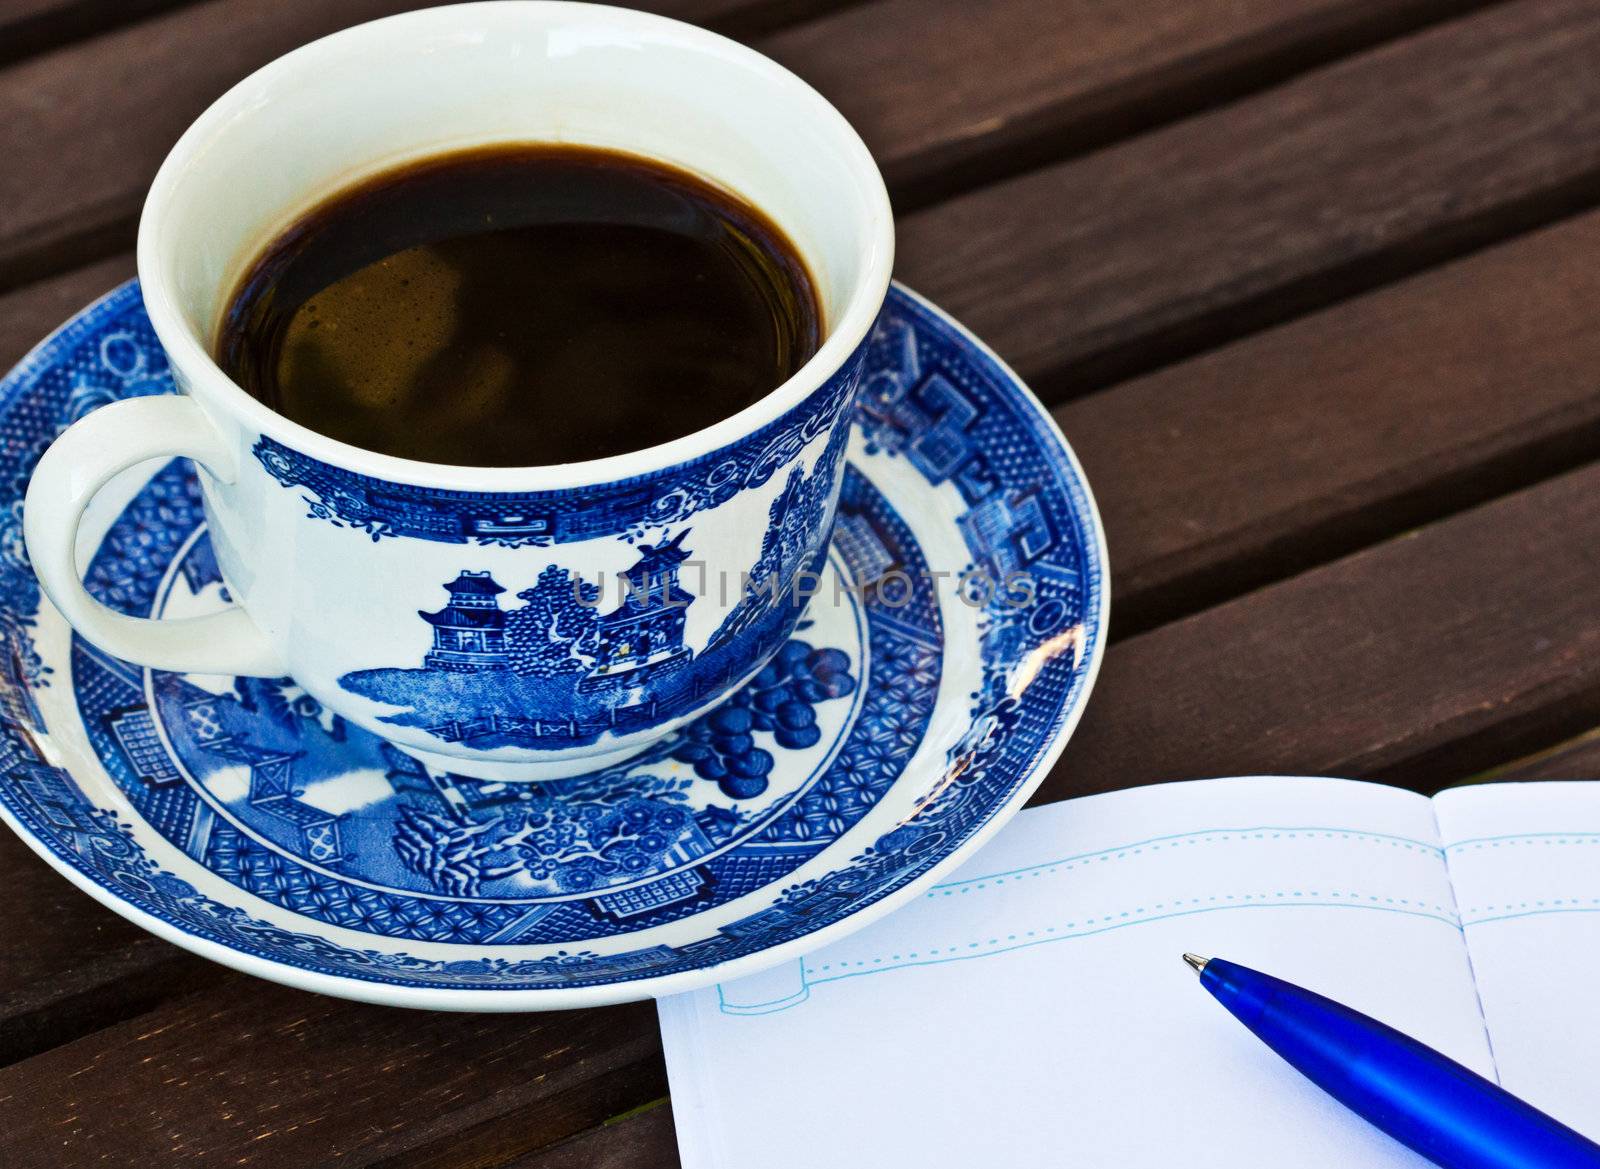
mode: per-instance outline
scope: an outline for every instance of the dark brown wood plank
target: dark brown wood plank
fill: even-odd
[[[0,831],[0,887],[8,892],[0,912],[0,1046],[0,1065],[11,1063],[145,1010],[182,992],[221,981],[223,971],[152,936],[89,899],[40,860],[10,831]]]
[[[532,1153],[499,1169],[672,1169],[678,1165],[675,1128],[669,1101],[650,1103],[637,1111],[547,1149]]]
[[[760,47],[816,84],[862,130],[884,170],[902,211],[967,186],[1031,168],[1231,99],[1437,20],[1466,13],[1484,4],[1454,0],[1194,0],[1106,4],[1099,0],[991,0],[982,4],[933,4],[925,0],[881,0],[828,19],[812,21],[763,42]]]
[[[84,38],[193,0],[0,0],[0,66],[69,42]]]
[[[0,152],[8,161],[0,176],[0,285],[11,284],[129,246],[142,194],[162,156],[185,126],[230,84],[265,62],[306,41],[348,25],[421,4],[400,0],[349,0],[336,6],[308,0],[230,0],[191,7],[22,63],[0,73]]]
[[[1600,214],[1589,213],[1059,408],[1055,414],[1095,485],[1112,552],[1115,630],[1134,633],[1397,532],[1600,457],[1600,331],[1593,327],[1593,306],[1600,301]]]
[[[1600,200],[1600,9],[1587,0],[1526,0],[1442,25],[1313,73],[1260,95],[1094,154],[973,193],[901,221],[899,275],[964,318],[1053,398],[1068,395],[1232,337]]]
[[[1600,617],[1592,601],[1600,592],[1600,465],[1589,466],[1119,644],[1109,653],[1091,705],[1070,749],[1040,789],[1040,802],[1131,785],[1199,776],[1278,772],[1347,775],[1430,789],[1600,723]]]
[[[1600,621],[1590,601],[1600,588],[1600,465],[1582,469],[1113,647],[1083,725],[1039,800],[1199,775],[1281,771],[1355,775],[1426,787],[1600,721]],[[453,1135],[469,1131],[501,1152],[519,1140],[528,1151],[578,1130],[569,1108],[603,1087],[612,1113],[659,1096],[655,1022],[648,1008],[529,1018],[515,1024],[349,1007],[244,979],[230,979],[225,993],[189,997],[0,1071],[0,1129],[33,1164],[70,1162],[90,1149],[119,1163],[259,1163],[268,1153],[289,1163],[368,1165],[424,1145],[446,1166]],[[548,1089],[529,1070],[569,1067],[553,1122],[538,1110]]]
[[[1588,780],[1600,778],[1600,729],[1592,729],[1556,747],[1492,770],[1477,778],[1485,780]]]
[[[86,305],[135,274],[132,253],[123,253],[22,289],[0,296],[0,370],[8,370],[39,342]]]
[[[1057,6],[1010,0],[975,6],[916,0],[878,0],[761,43],[818,84],[853,115],[906,195],[924,199],[940,183],[965,182],[1077,149],[1255,88],[1334,55],[1479,4],[1432,0],[1196,0],[1182,5],[1142,0],[1111,7],[1085,0]],[[11,161],[0,175],[0,285],[13,284],[128,244],[142,192],[170,143],[208,102],[246,72],[289,48],[339,27],[415,5],[409,0],[350,0],[336,7],[307,0],[218,0],[0,73],[0,152]],[[657,0],[644,6],[747,34],[841,0]]]
[[[16,892],[0,909],[0,936],[7,940],[0,952],[0,1005],[6,1002],[25,987],[58,977],[71,968],[139,941],[148,934],[112,913],[98,908],[45,864],[16,836],[8,830],[0,833],[0,887]],[[5,1017],[4,1007],[0,1007],[0,1021]]]
[[[864,0],[651,0],[645,4],[631,4],[622,6],[645,8],[663,15],[710,27],[725,35],[743,40],[770,34],[777,30],[854,6]]]
[[[159,1011],[0,1071],[0,1111],[7,1169],[53,1169],[78,1164],[189,1166],[497,1165],[551,1139],[582,1131],[638,1102],[664,1094],[653,1006],[538,1015],[458,1015],[357,1006],[239,978],[225,988],[185,998]],[[110,1093],[114,1114],[100,1115],[94,1102]]]

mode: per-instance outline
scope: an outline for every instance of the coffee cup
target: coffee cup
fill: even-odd
[[[823,97],[771,60],[719,36],[669,19],[598,5],[501,0],[411,12],[339,32],[272,62],[221,97],[179,140],[154,180],[139,227],[138,269],[147,310],[180,394],[115,402],[74,423],[43,455],[25,498],[27,550],[46,594],[78,633],[108,652],[150,669],[214,675],[288,676],[329,710],[440,770],[494,780],[548,779],[608,767],[719,703],[763,666],[794,631],[827,548],[866,341],[887,293],[893,254],[892,216],[880,174],[857,134]],[[277,414],[223,374],[212,348],[231,289],[262,246],[331,192],[397,165],[445,151],[516,141],[582,144],[659,159],[739,194],[781,226],[815,281],[824,332],[816,352],[790,379],[747,407],[694,433],[592,461],[527,467],[444,465],[395,457],[338,441]],[[102,606],[83,588],[76,559],[79,520],[99,489],[129,466],[181,456],[195,462],[210,536],[231,605],[181,619],[130,616]],[[529,638],[570,640],[570,654],[528,653]]]

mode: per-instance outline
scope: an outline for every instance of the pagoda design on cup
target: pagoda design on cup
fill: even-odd
[[[685,611],[695,598],[679,582],[680,567],[691,555],[681,547],[686,529],[669,540],[640,547],[640,561],[624,572],[621,603],[599,619],[593,641],[596,666],[582,684],[582,688],[638,684],[650,677],[685,664],[692,652],[684,643]]]
[[[587,624],[580,611],[589,608],[590,596],[562,570],[547,571],[540,584],[518,595],[529,611],[502,609],[498,597],[507,591],[488,571],[464,570],[443,586],[451,599],[438,611],[417,611],[433,629],[433,647],[422,660],[424,669],[461,673],[507,670],[528,674],[550,673],[551,647],[559,647],[554,661],[589,661],[580,689],[635,686],[686,663],[693,653],[684,643],[685,611],[695,598],[680,582],[680,567],[691,555],[682,545],[687,529],[671,539],[639,547],[639,561],[620,575],[618,607],[603,614],[591,609]],[[553,586],[571,590],[575,608],[559,609],[561,598]]]
[[[434,612],[419,611],[419,615],[433,627],[434,645],[423,661],[426,668],[450,671],[471,671],[509,668],[505,642],[505,612],[500,608],[497,597],[506,590],[493,580],[489,572],[463,570],[456,579],[444,586],[451,596],[445,609]]]

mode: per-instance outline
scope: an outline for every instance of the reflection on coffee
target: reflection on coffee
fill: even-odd
[[[288,229],[250,266],[227,308],[217,342],[218,363],[246,390],[278,412],[325,435],[382,453],[440,463],[510,466],[568,462],[620,454],[692,433],[739,411],[785,382],[818,349],[821,325],[817,294],[796,248],[769,218],[744,200],[682,170],[635,156],[586,147],[523,144],[482,148],[435,156],[378,175],[331,197]]]

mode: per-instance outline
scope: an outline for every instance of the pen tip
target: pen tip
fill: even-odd
[[[1183,959],[1197,974],[1203,972],[1208,960],[1193,953],[1184,953]]]

